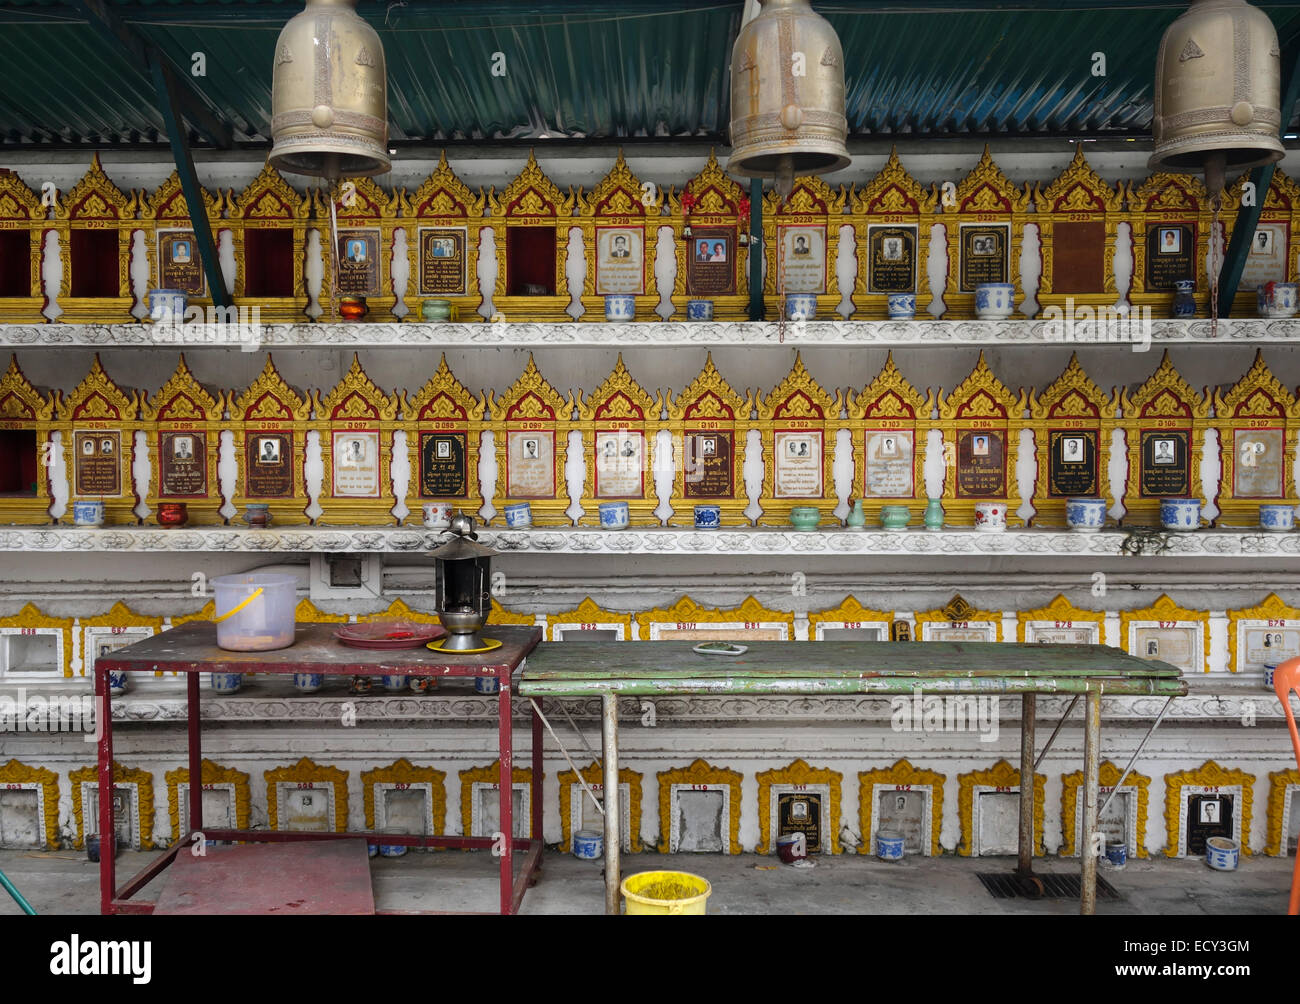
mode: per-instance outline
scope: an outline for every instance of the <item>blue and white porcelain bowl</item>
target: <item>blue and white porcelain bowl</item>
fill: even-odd
[[[891,831],[879,831],[876,836],[876,856],[882,860],[889,861],[901,861],[904,855],[903,840],[902,835]]]
[[[976,286],[975,295],[975,309],[977,317],[981,319],[1003,319],[1011,317],[1014,310],[1014,283],[983,283]]]
[[[239,691],[242,685],[242,674],[238,673],[213,672],[210,677],[210,686],[213,691],[220,694],[233,694]]]
[[[127,672],[123,671],[113,671],[111,670],[107,672],[107,679],[110,696],[120,696],[126,692],[129,685]]]
[[[786,318],[791,321],[806,320],[815,320],[817,311],[817,294],[796,293],[786,295]]]
[[[1160,511],[1161,524],[1164,529],[1185,531],[1199,529],[1200,523],[1201,501],[1195,498],[1167,498],[1161,500]]]
[[[574,857],[584,860],[597,860],[603,856],[603,837],[599,831],[582,829],[577,831],[573,835],[572,844]]]
[[[712,300],[698,299],[693,299],[687,301],[686,310],[687,321],[712,321],[714,314],[714,305]]]
[[[1297,311],[1297,283],[1274,282],[1257,286],[1257,310],[1260,317],[1275,319],[1293,317]]]
[[[494,676],[483,676],[479,677],[475,677],[474,688],[476,693],[487,695],[497,695],[500,691],[500,687],[498,678]]]
[[[504,510],[507,527],[512,528],[526,528],[532,525],[531,507],[528,502],[506,505]]]
[[[72,513],[74,525],[82,527],[98,527],[103,525],[105,521],[105,507],[103,502],[98,500],[77,500],[72,503]]]
[[[407,845],[403,844],[385,844],[381,842],[379,845],[379,855],[386,857],[399,857],[405,855],[408,849]],[[402,831],[395,829],[385,829],[383,832],[388,835],[400,835]]]
[[[916,302],[915,294],[907,293],[888,294],[887,301],[888,316],[892,319],[911,319],[915,316]]]
[[[1112,866],[1118,869],[1125,866],[1127,858],[1127,849],[1125,844],[1111,844],[1106,847],[1105,856]]]
[[[301,693],[313,693],[318,691],[323,687],[324,674],[314,673],[294,673],[293,678],[293,684],[296,690]]]
[[[630,294],[606,294],[604,298],[606,320],[610,322],[629,322],[635,319],[635,296]]]
[[[151,321],[178,324],[183,322],[187,306],[187,293],[181,290],[173,289],[153,289],[148,292],[148,303]]]
[[[1088,498],[1068,498],[1066,505],[1066,524],[1071,530],[1087,531],[1101,529],[1105,523],[1107,512],[1107,506],[1105,498]]]
[[[599,522],[602,529],[624,529],[628,527],[630,520],[629,507],[626,501],[600,503],[598,507],[599,511]]]
[[[1291,505],[1279,504],[1261,504],[1259,522],[1262,529],[1278,532],[1291,531],[1294,526],[1294,509]]]
[[[720,507],[716,505],[695,505],[694,510],[694,529],[716,529],[720,527]]]
[[[1229,871],[1237,869],[1239,858],[1239,847],[1236,842],[1228,838],[1215,836],[1206,839],[1206,860],[1210,867],[1217,870]]]
[[[380,679],[382,685],[386,691],[393,692],[405,691],[407,688],[408,677],[404,675],[381,675]]]

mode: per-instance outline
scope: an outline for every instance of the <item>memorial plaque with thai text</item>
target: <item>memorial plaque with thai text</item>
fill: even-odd
[[[424,498],[457,498],[467,495],[466,459],[467,455],[467,434],[462,432],[422,432],[420,440],[420,495]]]
[[[1264,665],[1278,665],[1292,658],[1300,657],[1300,627],[1288,626],[1284,618],[1270,621],[1255,621],[1239,622],[1238,671],[1261,670]]]
[[[1195,279],[1194,257],[1195,253],[1195,227],[1187,224],[1154,224],[1149,227],[1147,232],[1146,291],[1174,291],[1174,282]]]
[[[1052,260],[1052,291],[1061,294],[1094,294],[1105,290],[1105,266],[1106,223],[1099,221],[1062,221],[1053,224]]]
[[[204,431],[165,431],[160,433],[158,450],[160,494],[165,497],[201,497],[207,494],[206,471],[206,439]]]
[[[294,484],[292,467],[293,453],[293,434],[274,432],[247,432],[246,437],[246,455],[245,468],[247,496],[255,498],[288,498],[293,496]]]
[[[911,497],[915,494],[914,479],[914,433],[910,430],[873,430],[865,433],[864,478],[864,496],[869,497],[896,498]]]
[[[337,235],[338,292],[344,295],[361,296],[378,296],[382,292],[380,272],[380,230],[367,228],[340,230]]]
[[[1158,497],[1170,496],[1179,497],[1186,496],[1190,489],[1190,471],[1189,454],[1190,432],[1186,430],[1140,430],[1140,486],[1142,495]]]
[[[791,792],[782,792],[777,795],[777,836],[801,833],[805,836],[805,849],[808,854],[822,852],[821,835],[821,793]]]
[[[890,226],[876,225],[868,228],[868,293],[915,293],[917,282],[917,259],[918,247],[917,228],[913,226]]]
[[[1089,429],[1050,430],[1048,434],[1048,494],[1052,497],[1095,497],[1098,493],[1098,470],[1097,431]]]
[[[645,285],[644,252],[644,227],[598,227],[595,231],[596,265],[596,291],[597,295],[612,294],[643,294]]]
[[[639,430],[624,430],[599,430],[595,436],[595,493],[597,498],[641,498],[644,490],[644,434]]]
[[[74,493],[78,496],[116,496],[121,494],[120,459],[121,455],[121,432],[117,430],[77,430],[74,435]]]
[[[687,238],[687,292],[691,295],[709,296],[716,295],[733,295],[736,291],[736,230],[732,228],[714,228],[694,227],[691,238]]]
[[[436,296],[464,295],[466,291],[466,230],[462,228],[419,228],[420,256],[419,290],[421,295]]]
[[[784,281],[783,292],[788,293],[824,293],[826,289],[826,271],[827,257],[826,228],[822,226],[806,226],[786,225],[780,227],[778,250],[781,258],[780,274]]]
[[[353,430],[339,430],[332,433],[332,454],[333,496],[338,497],[365,498],[378,498],[381,490],[380,481],[379,435],[378,431]]]
[[[1284,470],[1283,430],[1278,428],[1264,429],[1234,430],[1233,495],[1238,498],[1253,498],[1266,499],[1281,498],[1283,494]]]
[[[962,292],[974,292],[977,285],[984,283],[1005,283],[1009,281],[1009,264],[1010,228],[1005,225],[965,225],[960,228],[960,288]]]
[[[799,430],[795,431],[777,431],[774,435],[774,493],[776,498],[820,498],[823,494],[823,435],[822,431]]]
[[[734,490],[733,473],[733,431],[712,430],[686,433],[685,440],[684,493],[687,498],[701,499],[710,498],[731,498]]]
[[[1196,663],[1204,661],[1198,642],[1198,627],[1188,626],[1163,627],[1155,626],[1137,626],[1133,630],[1135,648],[1130,654],[1146,659],[1158,660],[1172,664],[1184,672],[1204,672],[1204,666]]]
[[[959,433],[957,456],[956,488],[958,497],[973,498],[1003,498],[1006,494],[1004,430],[964,430]]]
[[[1286,282],[1289,247],[1289,224],[1280,222],[1272,223],[1260,222],[1252,238],[1249,252],[1242,273],[1239,288],[1242,292],[1255,290],[1257,286],[1272,282]]]
[[[1100,625],[1094,622],[1081,623],[1065,622],[1047,624],[1031,623],[1026,625],[1026,641],[1032,643],[1055,644],[1100,644]]]
[[[511,498],[522,498],[551,499],[555,497],[555,465],[554,460],[555,434],[553,430],[513,430],[508,433],[507,450],[507,495]]]
[[[205,292],[204,276],[193,230],[161,230],[157,232],[159,271],[162,288],[181,290],[193,296],[202,296]]]

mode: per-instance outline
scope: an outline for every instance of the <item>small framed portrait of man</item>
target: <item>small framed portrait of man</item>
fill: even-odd
[[[1061,461],[1065,463],[1076,464],[1085,462],[1084,439],[1081,437],[1063,437],[1060,441]]]
[[[257,460],[258,464],[279,465],[281,457],[281,444],[279,438],[259,438],[257,446]]]
[[[985,457],[989,456],[989,437],[986,435],[975,435],[972,440],[972,456],[981,457]]]
[[[885,260],[890,261],[901,261],[903,258],[903,241],[901,237],[887,237],[883,240],[882,249],[882,255]]]
[[[803,438],[797,439],[789,439],[787,442],[787,452],[790,457],[796,459],[805,459],[811,456],[810,440]]]
[[[446,440],[438,440],[435,445],[435,455],[436,459],[443,460],[451,459],[452,455],[451,442]]]
[[[536,460],[540,458],[539,441],[535,438],[525,438],[521,440],[521,455],[524,460]]]
[[[177,436],[172,439],[172,447],[173,459],[176,461],[186,462],[194,459],[193,440],[192,436]]]
[[[716,455],[716,439],[708,437],[699,439],[700,447],[700,454],[704,457],[711,457]]]
[[[1180,254],[1182,250],[1182,240],[1183,234],[1181,228],[1162,228],[1159,232],[1158,250],[1160,254]]]
[[[1153,464],[1163,466],[1176,465],[1175,439],[1170,438],[1161,438],[1153,440]]]

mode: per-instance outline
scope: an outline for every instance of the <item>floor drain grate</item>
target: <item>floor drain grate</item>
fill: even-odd
[[[1028,895],[1022,890],[1020,880],[1011,872],[977,873],[977,877],[994,899],[1002,899],[1078,899],[1081,894],[1081,877],[1077,874],[1056,874],[1044,872],[1035,873],[1035,877],[1043,883],[1044,893],[1040,896]],[[1119,900],[1119,893],[1107,880],[1099,875],[1097,879],[1097,898]]]

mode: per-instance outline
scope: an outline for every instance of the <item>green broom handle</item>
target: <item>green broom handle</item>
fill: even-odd
[[[12,883],[4,873],[0,870],[0,884],[11,896],[23,911],[26,915],[35,916],[36,912]]]

